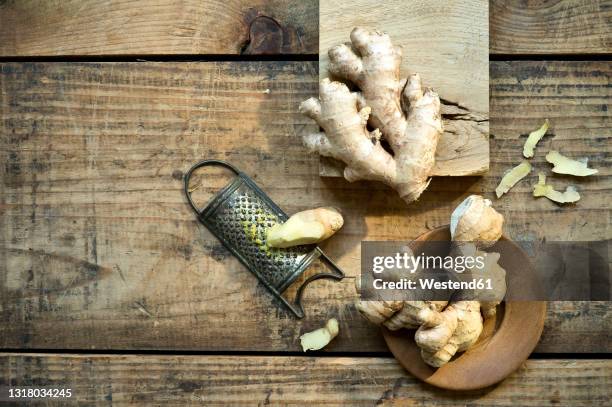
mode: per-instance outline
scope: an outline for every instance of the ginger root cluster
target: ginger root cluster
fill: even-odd
[[[435,154],[438,141],[443,131],[439,96],[432,90],[423,88],[418,74],[414,74],[405,79],[400,79],[401,48],[393,46],[388,35],[377,31],[372,32],[356,27],[350,34],[351,43],[338,45],[329,50],[329,72],[359,90],[351,91],[346,83],[325,79],[321,81],[319,98],[311,98],[300,104],[300,111],[317,122],[323,132],[309,134],[304,137],[304,143],[310,150],[346,163],[344,176],[348,181],[365,180],[381,181],[395,189],[407,203],[417,199],[428,185],[430,174],[435,162]],[[387,142],[392,152],[387,151],[380,142],[382,137]]]
[[[457,295],[458,300],[444,301],[360,301],[355,305],[362,315],[371,322],[393,330],[417,328],[415,335],[415,342],[421,349],[421,356],[426,363],[434,367],[440,367],[450,361],[455,354],[465,351],[475,344],[483,330],[483,318],[495,316],[496,307],[505,294],[505,271],[497,263],[499,256],[495,254],[485,268],[490,277],[496,280],[496,288],[504,292],[491,293],[489,302],[486,295],[478,296],[482,301],[469,301],[461,300],[461,295]],[[469,254],[473,255],[493,245],[502,235],[503,216],[492,207],[490,201],[473,194],[460,204],[453,213],[451,219],[451,232],[452,242],[450,255],[457,256]]]

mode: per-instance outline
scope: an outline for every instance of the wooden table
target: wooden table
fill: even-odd
[[[314,124],[296,112],[299,102],[317,93],[318,3],[298,1],[195,0],[121,1],[5,1],[0,6],[0,385],[70,385],[83,405],[201,405],[228,404],[425,405],[602,405],[609,401],[612,375],[611,307],[608,302],[550,302],[544,333],[533,357],[503,383],[480,391],[456,393],[429,387],[407,374],[389,354],[377,329],[362,320],[353,306],[361,240],[406,240],[448,222],[449,213],[468,193],[490,196],[504,170],[515,164],[526,134],[549,117],[553,136],[544,138],[533,161],[536,170],[546,168],[543,152],[552,147],[576,157],[587,156],[600,174],[579,184],[582,200],[568,209],[530,196],[537,171],[495,204],[507,219],[506,233],[517,240],[610,240],[610,144],[611,10],[609,1],[492,1],[490,5],[491,171],[483,177],[436,178],[418,202],[408,207],[385,186],[319,178],[317,157],[307,153],[295,133]],[[279,308],[265,290],[194,217],[181,191],[183,172],[195,161],[208,157],[236,162],[288,213],[319,205],[338,205],[346,215],[345,228],[324,247],[349,276],[341,282],[317,281],[305,292],[306,319],[298,321]],[[324,351],[303,355],[297,338],[333,316],[339,319],[341,335]],[[213,193],[220,185],[219,180],[202,182],[201,192]]]

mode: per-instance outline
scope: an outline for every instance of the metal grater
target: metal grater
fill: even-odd
[[[284,304],[300,319],[304,316],[301,298],[305,286],[319,278],[343,279],[344,274],[334,262],[325,255],[317,245],[303,245],[285,249],[277,248],[269,248],[266,244],[266,230],[274,224],[287,221],[288,217],[249,177],[230,164],[220,160],[203,160],[192,166],[184,177],[184,190],[188,201],[202,223]],[[195,170],[205,166],[223,166],[236,174],[235,179],[219,191],[203,209],[199,209],[192,200],[189,190],[189,180]],[[327,262],[333,272],[316,274],[310,277],[299,287],[293,304],[286,300],[282,295],[286,290],[318,257]]]

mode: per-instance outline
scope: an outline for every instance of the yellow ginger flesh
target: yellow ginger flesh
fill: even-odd
[[[546,160],[554,166],[552,170],[554,173],[571,175],[578,176],[589,176],[597,173],[599,170],[588,168],[587,166],[587,162],[577,161],[564,156],[558,152],[553,150],[546,155]]]
[[[545,197],[555,202],[560,203],[572,203],[576,202],[580,199],[580,195],[573,186],[568,186],[564,192],[560,192],[555,190],[552,186],[546,184],[546,177],[544,173],[539,173],[539,180],[538,184],[534,185],[533,196],[536,197]]]
[[[533,157],[535,148],[537,144],[546,133],[549,127],[549,122],[547,118],[543,125],[537,130],[530,133],[525,143],[523,150],[523,154],[525,158],[529,158]]]
[[[267,244],[271,247],[280,248],[285,248],[300,245],[318,243],[330,237],[340,229],[343,225],[343,218],[339,211],[332,207],[324,207],[300,212],[293,215],[283,224],[277,224],[268,229],[266,237]]]
[[[513,168],[504,175],[498,186],[495,191],[497,198],[499,198],[508,191],[521,180],[530,173],[531,169],[531,165],[528,161],[523,161],[517,166]]]

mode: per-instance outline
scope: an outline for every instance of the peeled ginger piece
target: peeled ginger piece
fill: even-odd
[[[338,321],[334,318],[330,318],[327,322],[325,326],[308,333],[304,334],[300,337],[301,345],[304,352],[311,350],[320,350],[329,344],[333,338],[337,337],[339,330]]]
[[[552,170],[555,173],[572,175],[577,176],[587,176],[595,174],[599,171],[595,169],[588,168],[586,162],[576,161],[564,156],[557,151],[552,150],[546,156],[546,160],[554,166]]]
[[[537,130],[530,133],[525,143],[523,150],[523,154],[525,158],[529,158],[533,157],[536,144],[538,143],[545,134],[549,127],[549,122],[547,118],[543,125]]]
[[[503,194],[507,192],[517,183],[526,176],[528,175],[531,170],[531,166],[529,162],[525,161],[513,168],[504,175],[500,183],[495,191],[497,198],[500,198]]]
[[[293,215],[284,224],[276,224],[267,230],[266,242],[269,247],[280,248],[285,248],[300,245],[318,243],[330,237],[340,229],[343,225],[343,218],[339,211],[332,207],[323,207],[299,212]]]
[[[559,203],[572,203],[577,201],[580,199],[580,195],[573,186],[568,186],[564,192],[560,192],[555,190],[552,186],[546,184],[546,176],[542,173],[538,173],[539,180],[538,184],[534,185],[533,196],[536,197],[540,197],[544,196],[553,201]]]

